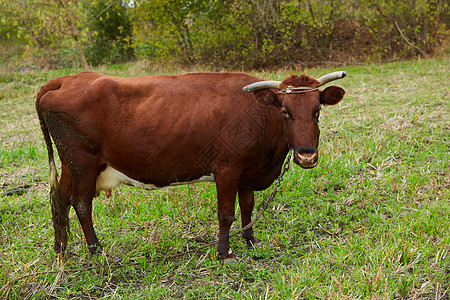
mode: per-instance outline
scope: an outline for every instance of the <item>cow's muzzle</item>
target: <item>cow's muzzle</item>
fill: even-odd
[[[294,162],[303,168],[307,169],[312,168],[316,166],[318,162],[318,153],[317,149],[310,147],[306,147],[304,148],[300,148],[295,150],[294,158]]]

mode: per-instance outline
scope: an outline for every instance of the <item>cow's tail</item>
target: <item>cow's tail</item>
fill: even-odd
[[[48,153],[50,172],[50,193],[52,218],[55,235],[54,250],[57,252],[64,252],[68,241],[68,235],[70,230],[69,225],[69,217],[68,217],[70,206],[64,204],[62,196],[61,184],[58,180],[58,173],[54,158],[54,154],[51,135],[50,134],[46,120],[43,115],[43,111],[40,106],[42,97],[49,91],[60,89],[61,83],[55,79],[42,87],[37,96],[36,103],[36,108],[39,119],[40,125],[44,138]]]

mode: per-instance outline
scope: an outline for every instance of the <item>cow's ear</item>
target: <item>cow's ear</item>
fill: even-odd
[[[278,95],[273,91],[269,89],[264,89],[266,90],[261,90],[253,92],[254,98],[259,102],[262,104],[271,104],[277,106],[281,106],[281,103],[279,102]]]
[[[320,103],[326,105],[334,105],[340,102],[343,98],[345,94],[345,90],[340,87],[336,86],[330,86],[320,92]]]

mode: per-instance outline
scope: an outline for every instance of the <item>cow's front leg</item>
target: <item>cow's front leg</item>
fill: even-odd
[[[242,227],[244,227],[251,222],[251,217],[255,202],[254,199],[254,190],[239,189],[238,192],[239,198],[239,202],[241,213]],[[253,248],[259,241],[254,237],[253,228],[248,229],[243,231],[242,235],[247,244],[248,248]]]
[[[229,232],[235,217],[235,203],[238,186],[238,176],[229,176],[225,175],[215,175],[215,177],[218,201],[218,209],[219,231],[219,240],[217,249],[220,260],[231,259],[236,257],[234,254],[230,253]]]

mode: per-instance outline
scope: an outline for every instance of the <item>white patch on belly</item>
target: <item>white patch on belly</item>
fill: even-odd
[[[109,166],[107,166],[105,170],[100,173],[97,177],[96,184],[96,196],[101,192],[99,191],[105,190],[107,194],[110,194],[111,190],[117,187],[123,183],[129,185],[140,188],[149,190],[153,190],[165,188],[166,187],[158,187],[153,184],[146,184],[130,178],[124,174]],[[206,181],[209,182],[214,182],[214,175],[210,174],[201,177],[195,180],[186,182],[177,182],[171,183],[168,187]]]

